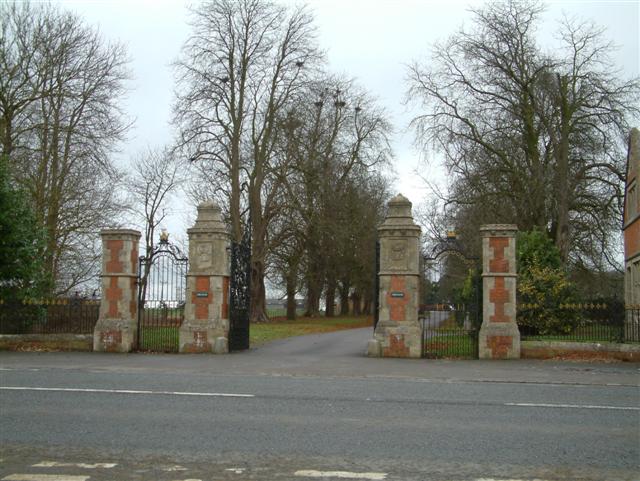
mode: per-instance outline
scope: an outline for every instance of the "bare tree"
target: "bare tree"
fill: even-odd
[[[543,7],[536,1],[493,2],[475,11],[472,30],[461,30],[444,43],[435,45],[430,65],[415,63],[410,68],[409,98],[421,100],[424,113],[416,117],[412,124],[424,149],[441,151],[452,179],[449,191],[444,200],[460,226],[463,213],[472,210],[482,216],[492,215],[494,222],[515,222],[525,231],[536,227],[547,231],[559,248],[565,262],[585,262],[595,266],[605,263],[614,264],[610,240],[619,223],[624,166],[623,133],[628,132],[628,121],[639,113],[639,79],[623,80],[610,61],[611,47],[602,37],[602,32],[592,25],[566,20],[560,27],[557,49],[545,55],[536,42],[535,33]]]
[[[138,217],[144,227],[145,256],[149,259],[153,256],[154,241],[157,229],[171,212],[170,206],[175,194],[185,181],[184,167],[180,161],[174,157],[168,148],[153,148],[149,147],[144,151],[139,153],[132,163],[132,171],[129,176],[126,183],[129,196],[129,210]],[[151,267],[151,263],[146,263],[141,274],[141,284],[142,299],[145,298],[147,282]]]
[[[90,273],[86,269],[98,259],[94,248],[97,231],[114,217],[113,184],[118,181],[118,174],[110,162],[109,155],[125,131],[124,115],[118,103],[124,92],[124,82],[128,78],[126,53],[123,45],[107,43],[96,30],[84,25],[79,17],[49,5],[3,3],[0,7],[3,29],[0,44],[0,77],[2,84],[1,106],[3,151],[9,152],[14,180],[29,193],[40,224],[44,227],[47,237],[44,259],[47,269],[54,277],[57,291],[67,291],[80,282]]]
[[[293,104],[283,124],[281,152],[290,159],[284,184],[287,189],[286,204],[289,209],[295,211],[298,222],[296,240],[304,255],[291,258],[290,270],[303,270],[307,302],[306,315],[318,316],[321,297],[324,290],[327,317],[333,315],[335,293],[340,286],[339,271],[349,262],[340,258],[341,252],[346,254],[356,242],[356,230],[365,220],[352,215],[355,192],[376,177],[379,170],[384,168],[390,156],[388,137],[390,127],[384,111],[377,106],[367,93],[355,86],[354,82],[335,78],[322,78],[310,84],[303,95]],[[369,203],[376,193],[370,192],[367,198],[364,188],[359,198]],[[375,232],[375,222],[367,226]]]
[[[178,146],[189,160],[207,162],[215,166],[216,178],[226,179],[230,209],[229,213],[233,239],[238,242],[242,236],[242,215],[246,208],[250,211],[252,240],[251,317],[253,321],[266,319],[264,282],[267,226],[277,209],[275,204],[281,184],[274,172],[282,170],[273,161],[274,144],[277,136],[279,118],[290,98],[304,85],[306,72],[312,71],[320,56],[315,46],[315,36],[311,17],[303,7],[292,10],[265,0],[210,0],[193,9],[193,33],[185,45],[181,60],[176,63],[179,90],[175,110],[175,121],[179,130]]]

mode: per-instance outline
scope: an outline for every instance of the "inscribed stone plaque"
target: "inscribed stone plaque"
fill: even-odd
[[[209,243],[205,243],[201,244],[198,244],[196,249],[197,261],[198,269],[204,269],[212,267],[213,260],[212,257],[212,248],[213,246]]]
[[[403,240],[392,240],[390,247],[390,251],[389,266],[391,270],[407,270],[407,240],[401,239]]]

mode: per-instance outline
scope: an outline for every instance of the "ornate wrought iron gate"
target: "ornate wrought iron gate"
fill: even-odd
[[[251,246],[250,225],[246,227],[245,234],[241,242],[231,242],[230,295],[229,303],[230,307],[229,318],[230,323],[229,330],[229,338],[228,343],[230,351],[244,350],[250,348],[250,342],[249,338],[250,330],[250,293],[251,271]]]
[[[184,310],[186,291],[186,278],[188,267],[188,260],[178,248],[168,242],[168,235],[164,231],[160,237],[160,243],[154,247],[150,255],[140,257],[139,261],[138,298],[138,326],[137,349],[141,351],[166,352],[179,352],[179,329],[184,318]]]
[[[478,257],[468,256],[453,234],[449,234],[446,240],[435,246],[430,256],[424,256],[426,270],[432,264],[447,256],[453,256],[462,260],[467,268],[470,282],[464,290],[468,291],[461,303],[461,299],[432,299],[429,303],[421,305],[420,312],[423,334],[423,357],[432,358],[450,357],[455,358],[478,358],[478,336],[481,323],[481,274],[479,261]]]

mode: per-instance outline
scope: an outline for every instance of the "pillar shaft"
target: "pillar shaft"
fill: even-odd
[[[375,338],[369,345],[369,355],[387,357],[404,357],[419,358],[422,354],[422,333],[418,318],[419,298],[419,243],[421,230],[413,221],[410,201],[399,194],[389,202],[387,215],[385,221],[378,231],[380,241],[379,304],[379,318],[375,333]]]
[[[101,281],[102,294],[98,321],[94,330],[93,351],[128,352],[135,348],[137,339],[138,295],[138,246],[141,233],[134,230],[103,230],[101,234],[102,242],[102,258]]]
[[[516,284],[517,280],[516,259],[516,238],[517,226],[513,225],[494,224],[481,226],[483,253],[483,320],[479,335],[479,358],[484,359],[520,359],[520,336],[516,321]]]
[[[228,254],[229,236],[221,216],[221,208],[210,202],[205,202],[198,207],[198,215],[195,225],[188,230],[190,263],[187,278],[185,317],[179,332],[180,352],[211,352],[222,353],[228,351],[229,316],[228,312],[229,278],[229,265]]]

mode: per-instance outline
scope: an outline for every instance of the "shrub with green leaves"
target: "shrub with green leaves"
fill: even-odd
[[[518,302],[517,322],[519,326],[525,327],[529,332],[540,334],[569,334],[579,320],[580,315],[578,311],[562,309],[562,305],[576,302],[576,290],[561,266],[560,256],[558,250],[546,233],[538,230],[519,233],[517,248],[518,278],[517,292]]]
[[[8,170],[8,161],[6,157],[0,155],[0,298],[6,300],[21,299],[41,295],[46,282],[47,277],[43,272],[42,252],[45,237],[43,231],[39,228],[33,211],[28,203],[26,196],[10,182]]]

